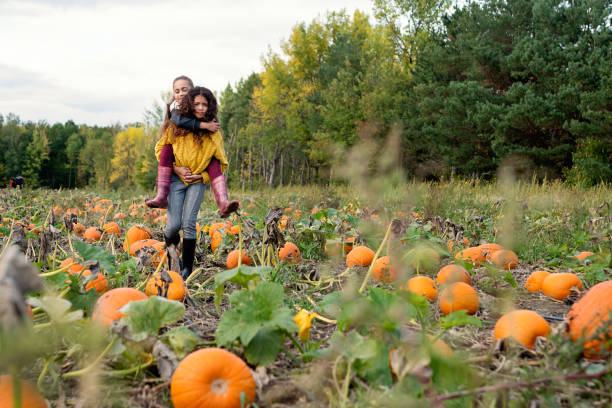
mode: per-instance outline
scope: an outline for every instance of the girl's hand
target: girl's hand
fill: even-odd
[[[190,183],[194,182],[203,178],[204,177],[200,174],[192,174],[184,178],[185,181],[189,183]]]
[[[186,167],[173,165],[173,169],[176,174],[183,179],[186,180],[186,178],[192,176],[191,171],[189,167]]]
[[[210,122],[201,122],[200,124],[200,128],[202,129],[206,129],[214,133],[215,132],[219,131],[220,127],[220,124],[217,122],[212,121]]]

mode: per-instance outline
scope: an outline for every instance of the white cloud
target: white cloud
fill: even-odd
[[[105,125],[118,121],[129,122],[141,120],[144,112],[159,97],[160,91],[169,89],[172,78],[182,74],[189,75],[199,84],[220,92],[229,83],[233,84],[253,72],[262,71],[261,58],[270,47],[280,53],[280,41],[288,37],[292,27],[301,22],[308,23],[317,16],[344,8],[351,14],[357,8],[371,15],[371,0],[346,0],[280,1],[256,2],[244,0],[202,4],[190,1],[170,2],[165,1],[75,0],[45,1],[41,0],[11,1],[0,0],[0,113],[16,112],[23,120],[62,122],[71,119],[78,123]]]

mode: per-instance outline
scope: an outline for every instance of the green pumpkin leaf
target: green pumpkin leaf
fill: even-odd
[[[270,272],[273,268],[264,266],[254,267],[246,265],[240,265],[239,267],[219,273],[215,277],[215,304],[218,311],[220,306],[223,293],[224,293],[224,286],[226,282],[233,282],[244,288],[248,287],[249,283],[253,280],[258,278],[265,279],[266,274]]]
[[[280,330],[271,328],[266,328],[257,332],[257,335],[252,340],[244,349],[246,359],[250,364],[257,365],[267,365],[274,362],[278,353],[281,349],[284,338],[284,334]]]
[[[114,256],[100,247],[94,245],[79,241],[75,241],[73,244],[74,247],[79,254],[85,261],[92,260],[96,260],[99,262],[100,268],[104,270],[108,273],[114,273],[116,268],[115,264],[116,260]]]
[[[184,326],[179,327],[174,327],[162,335],[161,339],[171,347],[180,359],[184,358],[188,354],[194,350],[197,345],[202,344],[202,339],[195,333]]]
[[[119,310],[119,312],[129,315],[124,318],[130,327],[133,334],[138,338],[143,339],[148,335],[156,336],[160,328],[176,322],[184,316],[185,307],[182,303],[157,296],[152,296],[146,299],[130,302]]]
[[[447,315],[443,317],[439,320],[440,327],[445,328],[450,328],[455,326],[464,325],[473,325],[478,327],[482,327],[482,321],[475,317],[468,315],[466,310],[458,310]]]

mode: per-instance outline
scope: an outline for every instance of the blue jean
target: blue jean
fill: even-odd
[[[166,236],[171,237],[177,235],[182,226],[184,239],[196,239],[196,223],[198,214],[203,198],[206,187],[205,183],[199,182],[194,184],[186,185],[183,182],[176,174],[172,174],[170,190],[168,197]]]

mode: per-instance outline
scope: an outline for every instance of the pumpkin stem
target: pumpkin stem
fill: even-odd
[[[375,263],[378,258],[380,253],[388,239],[390,234],[393,223],[390,223],[385,235],[373,258],[366,275],[358,292],[363,293],[370,277]]]

